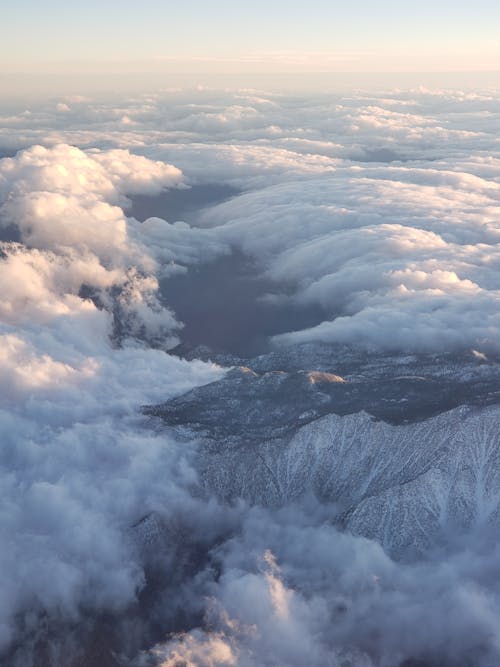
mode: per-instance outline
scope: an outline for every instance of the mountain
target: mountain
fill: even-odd
[[[144,408],[145,413],[160,420],[178,438],[200,442],[197,465],[204,487],[226,501],[241,498],[255,504],[277,507],[311,493],[334,506],[331,520],[346,530],[378,540],[393,557],[410,560],[458,535],[500,521],[500,362],[474,351],[451,354],[395,354],[360,351],[350,347],[307,344],[277,351],[248,360],[211,356],[215,361],[236,363],[221,380],[195,389],[163,404]]]

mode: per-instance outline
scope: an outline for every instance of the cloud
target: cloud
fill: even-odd
[[[495,664],[500,651],[497,629],[499,610],[495,579],[498,571],[497,548],[479,539],[474,550],[413,564],[401,564],[390,560],[377,543],[338,532],[327,520],[328,511],[315,501],[272,512],[256,508],[245,513],[240,534],[220,547],[215,555],[223,574],[209,588],[211,596],[207,603],[203,626],[157,647],[154,653],[157,665],[168,666],[186,663],[202,667],[235,663],[247,667],[259,665],[347,665],[369,667],[384,665],[395,667],[411,660],[424,664],[463,665],[469,661],[482,666]]]
[[[310,329],[283,334],[278,340],[285,343],[312,340],[339,342],[357,342],[396,349],[431,350],[483,346],[497,350],[499,324],[498,237],[494,214],[500,197],[500,187],[491,174],[485,178],[443,165],[443,169],[400,166],[396,167],[345,167],[299,182],[292,177],[291,181],[241,195],[208,211],[203,218],[217,236],[252,256],[266,276],[275,281],[277,290],[298,304],[320,304],[329,318]]]
[[[147,346],[143,340],[154,341],[162,348],[175,344],[179,322],[157,299],[159,264],[137,222],[126,218],[121,207],[127,205],[126,195],[135,192],[154,192],[181,184],[180,170],[120,151],[86,153],[62,144],[52,149],[34,147],[0,163],[0,217],[3,225],[16,225],[22,242],[2,244],[0,319],[0,427],[2,446],[0,457],[0,487],[4,503],[0,516],[2,548],[0,574],[0,649],[5,650],[18,630],[30,629],[30,614],[45,613],[68,620],[78,618],[82,608],[113,611],[129,606],[144,583],[142,562],[129,536],[130,526],[148,511],[161,507],[166,512],[187,501],[194,476],[187,463],[188,451],[179,452],[176,445],[146,429],[138,414],[139,406],[217,378],[223,371],[210,364],[184,361]]]
[[[4,109],[0,142],[6,152],[32,146],[0,162],[0,227],[6,236],[15,228],[16,241],[2,243],[0,313],[0,491],[4,500],[0,515],[0,645],[4,651],[16,638],[27,648],[44,616],[70,626],[109,612],[118,623],[125,609],[138,624],[123,622],[123,651],[132,654],[161,640],[155,651],[141,656],[145,665],[320,665],[396,667],[409,660],[453,666],[469,663],[489,667],[498,663],[498,548],[488,530],[414,564],[394,562],[376,541],[339,532],[331,523],[337,508],[303,497],[290,507],[272,510],[236,503],[226,507],[203,495],[195,473],[196,444],[178,444],[139,416],[140,405],[157,403],[221,376],[224,371],[212,364],[182,360],[165,352],[179,340],[182,324],[159,296],[159,279],[191,271],[236,249],[251,259],[257,275],[266,279],[266,302],[320,307],[324,318],[312,325],[301,322],[273,340],[276,345],[315,340],[348,342],[370,347],[436,351],[462,347],[499,351],[498,204],[500,188],[499,99],[497,91],[434,91],[419,90],[317,95],[313,99],[281,96],[260,91],[176,91],[119,100],[60,99],[39,107]],[[156,195],[169,188],[214,183],[231,185],[241,193],[224,203],[196,212],[196,228],[183,221],[150,218],[141,224],[127,213],[133,195]],[[147,569],[153,563],[159,573],[154,592],[147,588]],[[143,610],[141,591],[154,596],[154,609]],[[19,648],[11,664],[24,666],[29,661]]]

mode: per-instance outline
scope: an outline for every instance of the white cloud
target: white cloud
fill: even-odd
[[[299,304],[318,303],[325,309],[325,322],[309,331],[286,334],[279,340],[290,341],[316,340],[349,342],[415,349],[440,349],[483,344],[490,348],[498,348],[500,282],[497,269],[499,235],[494,216],[500,197],[500,187],[491,173],[486,178],[457,170],[399,166],[375,167],[346,167],[300,182],[296,179],[242,195],[207,212],[203,218],[217,237],[242,249],[255,258],[262,270]]]
[[[140,405],[159,402],[219,377],[223,371],[207,363],[182,361],[162,351],[176,342],[181,323],[158,299],[158,279],[214,259],[236,247],[253,258],[259,274],[275,282],[274,300],[322,306],[325,321],[282,334],[275,344],[309,340],[354,342],[370,346],[434,350],[464,347],[498,351],[500,308],[498,207],[500,190],[499,97],[497,91],[387,91],[381,96],[358,93],[301,99],[253,91],[201,91],[167,93],[110,102],[80,99],[53,101],[44,107],[3,111],[0,144],[8,150],[42,142],[0,163],[0,226],[3,234],[16,226],[21,243],[3,243],[0,264],[0,432],[1,541],[0,568],[0,645],[6,647],[21,623],[30,628],[30,611],[45,610],[59,619],[75,619],[80,609],[117,611],[128,606],[144,583],[143,556],[130,538],[130,526],[152,511],[172,523],[183,539],[219,545],[195,580],[189,574],[178,595],[186,615],[207,613],[201,626],[160,646],[154,660],[168,666],[182,660],[193,666],[286,664],[388,666],[416,657],[451,664],[481,648],[480,667],[498,664],[498,557],[496,547],[478,542],[471,553],[409,566],[394,564],[375,542],[337,533],[329,523],[334,510],[315,503],[274,512],[240,506],[223,508],[190,492],[197,481],[189,463],[194,451],[148,429],[137,413]],[[198,230],[181,221],[152,218],[141,224],[127,215],[128,197],[191,183],[231,184],[242,194],[198,214]],[[204,596],[216,601],[205,609]]]
[[[116,610],[132,602],[143,583],[142,565],[128,536],[131,524],[153,508],[174,509],[178,502],[185,503],[193,476],[174,444],[145,430],[137,415],[140,405],[159,400],[220,376],[221,370],[209,364],[182,361],[159,350],[149,349],[139,339],[152,337],[165,348],[174,343],[178,321],[157,299],[157,260],[135,220],[127,220],[120,206],[130,192],[155,192],[181,183],[182,175],[177,169],[120,151],[85,153],[65,145],[50,149],[35,147],[0,163],[0,216],[4,225],[17,225],[22,243],[2,243],[0,317],[0,424],[2,447],[0,454],[0,489],[5,502],[0,515],[0,531],[3,548],[0,557],[0,650],[10,643],[16,625],[23,625],[24,613],[48,612],[66,618],[76,618],[81,608]],[[113,314],[126,329],[128,339],[122,347],[111,342],[116,330]]]
[[[305,664],[340,667],[347,664],[363,667],[398,666],[408,660],[454,665],[469,657],[480,666],[493,665],[498,658],[498,588],[496,583],[498,548],[477,536],[474,550],[413,564],[392,562],[375,542],[339,532],[328,522],[328,510],[315,502],[282,509],[273,513],[255,507],[244,515],[241,533],[221,546],[216,556],[222,575],[209,588],[212,597],[207,602],[203,627],[172,639],[155,650],[156,664],[169,667],[183,660],[198,667],[224,664],[222,658],[230,657],[243,667],[278,664],[300,667]]]

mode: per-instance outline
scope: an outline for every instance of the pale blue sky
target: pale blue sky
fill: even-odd
[[[500,39],[500,2],[493,0],[414,0],[410,1],[366,0],[247,0],[25,0],[3,1],[1,10],[3,33],[0,43],[0,56],[4,68],[11,62],[26,62],[70,60],[143,60],[162,57],[221,56],[236,57],[262,51],[318,51],[358,53],[380,49],[392,52],[423,48],[439,56],[444,49],[459,53],[488,53]]]
[[[252,74],[316,72],[377,72],[500,71],[500,0],[247,0],[0,0],[3,32],[0,42],[0,74],[7,87],[24,85],[18,76],[50,76],[99,78],[102,84],[105,77],[150,75],[182,78],[215,75],[229,78]]]

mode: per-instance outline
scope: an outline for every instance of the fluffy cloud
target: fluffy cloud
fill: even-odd
[[[326,320],[311,329],[283,335],[280,340],[294,342],[308,340],[351,342],[410,349],[444,349],[482,345],[497,350],[499,325],[498,234],[496,215],[500,193],[497,171],[483,178],[470,173],[448,170],[444,164],[442,169],[399,167],[346,167],[300,182],[295,180],[244,194],[207,212],[203,219],[218,237],[243,249],[276,284],[276,290],[299,304],[321,304]]]
[[[368,667],[396,667],[412,661],[418,664],[462,665],[471,662],[485,667],[496,663],[500,650],[497,627],[500,613],[496,580],[498,572],[498,548],[476,536],[475,550],[413,564],[402,564],[391,561],[377,543],[339,532],[328,523],[328,509],[312,501],[272,513],[259,509],[249,510],[244,516],[241,533],[221,546],[215,556],[222,571],[221,577],[210,585],[203,627],[175,638],[154,650],[152,664],[170,667],[185,664],[201,667],[237,664],[246,667],[261,665],[320,665]]]
[[[128,535],[131,524],[153,509],[169,511],[188,498],[193,476],[175,445],[146,430],[137,415],[141,405],[218,377],[221,369],[199,362],[188,363],[145,345],[143,340],[154,340],[161,348],[174,344],[179,322],[157,299],[158,260],[135,220],[127,220],[120,205],[127,205],[127,193],[154,192],[181,184],[180,170],[120,151],[86,153],[62,144],[53,149],[34,147],[0,163],[0,219],[6,228],[16,227],[21,242],[3,243],[0,273],[3,288],[0,306],[0,427],[2,446],[0,454],[0,489],[5,502],[0,514],[1,560],[0,649],[7,647],[16,627],[30,630],[30,613],[47,613],[68,619],[77,617],[81,608],[115,610],[131,603],[143,583],[142,563]]]
[[[92,144],[133,145],[137,151],[154,158],[174,162],[182,168],[189,183],[228,183],[245,193],[200,215],[198,223],[211,229],[193,230],[179,223],[167,225],[154,218],[140,228],[163,261],[191,263],[210,260],[234,246],[253,257],[260,271],[277,284],[271,299],[318,306],[324,309],[324,320],[309,330],[288,331],[281,341],[317,340],[345,341],[350,339],[378,345],[390,340],[393,347],[437,348],[480,345],[496,347],[498,302],[496,273],[498,232],[496,223],[500,178],[498,140],[493,131],[500,113],[499,95],[494,91],[437,91],[421,90],[386,92],[384,96],[323,94],[311,101],[249,91],[218,93],[214,91],[172,92],[132,99],[125,104],[76,103],[75,115],[62,132],[65,137]],[[119,129],[119,118],[134,118],[136,134]],[[85,125],[86,137],[79,135],[78,123]],[[419,336],[411,337],[411,329],[418,330]]]
[[[500,190],[499,97],[495,91],[476,92],[412,90],[371,94],[320,94],[312,101],[259,92],[176,91],[126,100],[59,99],[36,108],[8,108],[2,113],[0,143],[6,154],[42,142],[0,162],[0,229],[2,236],[0,315],[0,489],[4,502],[0,515],[0,645],[4,650],[17,635],[27,646],[44,615],[65,622],[130,608],[145,584],[145,560],[151,559],[171,585],[156,592],[152,626],[171,631],[175,614],[186,621],[184,631],[143,656],[144,665],[320,665],[396,667],[411,659],[455,666],[465,661],[486,667],[498,664],[498,550],[487,535],[416,564],[395,564],[374,541],[341,534],[329,523],[336,510],[308,500],[275,512],[246,506],[222,507],[202,496],[190,464],[197,447],[176,444],[137,415],[140,405],[158,402],[219,377],[223,371],[209,363],[183,361],[163,351],[177,342],[181,324],[158,296],[159,278],[190,271],[236,249],[252,259],[256,274],[267,281],[261,297],[271,304],[292,303],[297,309],[318,306],[324,316],[312,326],[294,319],[296,327],[275,339],[277,345],[303,340],[348,341],[370,346],[435,350],[462,347],[499,350],[498,203]],[[196,228],[182,221],[154,217],[140,223],[127,214],[134,195],[159,195],[164,189],[214,183],[234,186],[239,192],[230,201],[196,212]],[[166,538],[155,544],[153,530],[139,546],[133,528],[156,515]],[[159,639],[145,621],[132,651]],[[27,654],[16,652],[11,664],[29,665]]]

